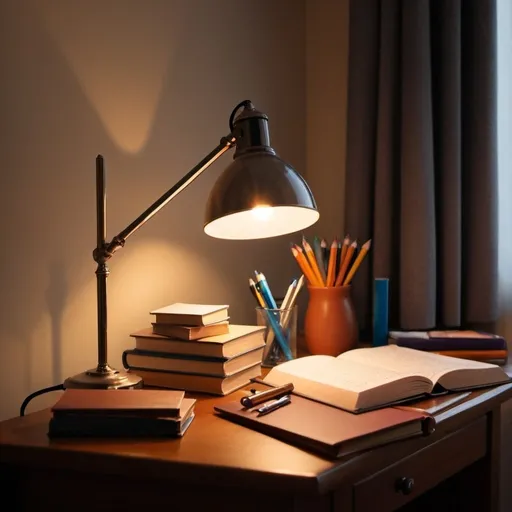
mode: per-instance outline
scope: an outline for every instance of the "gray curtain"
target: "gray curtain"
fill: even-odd
[[[371,256],[353,283],[353,295],[362,328],[368,332],[371,325],[372,285],[374,277],[390,277],[390,328],[429,329],[436,327],[478,327],[491,329],[497,317],[497,206],[496,97],[496,7],[495,0],[352,0],[350,7],[350,32],[345,216],[347,233],[360,241],[372,238]]]

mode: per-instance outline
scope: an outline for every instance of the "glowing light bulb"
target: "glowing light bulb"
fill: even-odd
[[[269,206],[265,205],[261,205],[256,207],[252,209],[252,213],[257,220],[265,221],[269,220],[272,217],[273,213],[273,208]]]

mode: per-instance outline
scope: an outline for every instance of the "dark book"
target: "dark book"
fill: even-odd
[[[296,446],[333,458],[337,458],[410,437],[425,435],[433,431],[436,419],[425,412],[403,408],[386,408],[357,415],[292,394],[291,403],[268,414],[260,416],[256,410],[260,405],[247,410],[237,401],[214,406],[214,410],[222,417]]]
[[[76,389],[65,389],[61,396],[51,409],[54,416],[72,414],[84,416],[89,415],[131,416],[160,417],[178,417],[184,396],[184,391],[156,390],[136,389],[132,390]]]
[[[130,416],[125,417],[104,415],[100,416],[71,414],[51,418],[48,431],[48,437],[177,437],[181,437],[187,430],[194,417],[195,399],[184,399],[180,410],[180,414],[178,418],[158,417],[153,418]]]
[[[215,395],[226,395],[250,383],[251,380],[261,376],[261,364],[257,364],[248,368],[242,370],[227,377],[218,377],[206,375],[190,374],[149,370],[133,369],[128,371],[139,376],[143,379],[144,385],[162,388],[176,389],[180,389],[192,392],[197,392]]]
[[[388,335],[388,343],[400,346],[420,350],[431,351],[466,350],[507,350],[507,345],[506,340],[501,336],[495,334],[471,330],[433,330],[429,331],[390,331]]]
[[[260,348],[253,349],[243,354],[238,355],[228,359],[214,358],[157,352],[145,351],[134,349],[125,350],[122,355],[123,366],[128,369],[140,369],[166,371],[182,373],[190,373],[223,377],[231,375],[243,369],[262,362],[263,346]]]
[[[180,303],[175,303],[151,311],[150,314],[154,316],[154,322],[176,325],[199,326],[203,326],[228,320],[228,305],[212,305],[202,304]]]
[[[160,335],[154,334],[150,328],[141,329],[129,335],[135,339],[135,348],[139,350],[196,356],[212,357],[219,358],[230,358],[257,348],[263,347],[265,344],[264,336],[265,330],[265,326],[245,325],[229,325],[229,333],[190,340],[171,339]]]
[[[184,340],[195,340],[206,337],[220,335],[229,333],[229,321],[223,321],[204,326],[193,326],[177,325],[162,323],[152,323],[152,332],[155,334],[167,337]]]

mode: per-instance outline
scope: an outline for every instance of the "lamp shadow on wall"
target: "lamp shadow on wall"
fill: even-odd
[[[62,349],[62,329],[63,313],[67,302],[69,291],[65,273],[62,271],[65,266],[63,261],[55,261],[50,264],[48,269],[49,283],[46,293],[46,302],[50,318],[50,339],[52,371],[52,381],[56,384],[62,382],[63,378],[62,363],[61,357]]]

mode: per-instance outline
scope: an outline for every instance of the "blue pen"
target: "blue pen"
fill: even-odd
[[[284,336],[281,326],[274,315],[267,311],[268,315],[267,315],[280,347],[287,360],[293,359],[292,353]],[[258,289],[262,295],[264,300],[267,305],[268,309],[278,310],[277,305],[272,295],[269,287],[264,275],[260,272],[255,272],[256,276]]]

